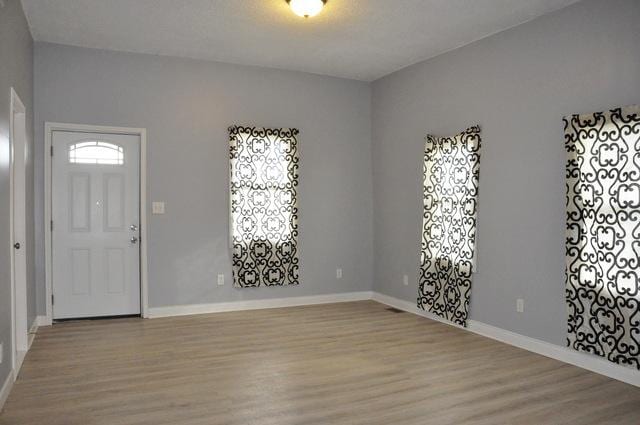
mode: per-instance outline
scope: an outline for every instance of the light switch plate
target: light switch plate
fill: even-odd
[[[336,277],[337,279],[341,279],[342,277],[342,270],[343,269],[340,268],[336,269]]]
[[[3,343],[0,343],[0,365],[3,361]]]
[[[153,203],[152,201],[152,214],[164,214],[165,212],[165,203],[163,202],[158,202],[154,201]]]
[[[524,299],[517,299],[516,306],[516,308],[517,312],[521,313],[524,312]]]
[[[224,274],[218,274],[217,279],[217,283],[219,286],[223,286],[224,284]]]
[[[408,275],[403,275],[403,282],[404,286],[408,286],[409,282],[408,279]]]

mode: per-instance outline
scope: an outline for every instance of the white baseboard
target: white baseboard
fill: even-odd
[[[630,368],[613,363],[601,357],[580,352],[566,347],[553,344],[489,325],[481,322],[471,321],[470,326],[470,330],[475,333],[533,352],[598,373],[609,377],[635,386],[640,387],[640,372]]]
[[[635,386],[640,387],[640,372],[627,367],[614,364],[600,357],[579,352],[566,347],[553,344],[470,319],[466,328],[453,324],[435,315],[419,309],[415,303],[371,291],[269,299],[249,300],[204,304],[179,305],[149,308],[149,318],[156,318],[200,314],[274,308],[345,302],[359,301],[372,299],[376,301],[417,315],[468,331],[551,358],[586,369]],[[37,326],[46,326],[51,324],[45,316],[37,316]]]
[[[373,300],[396,308],[408,312],[434,320],[450,326],[452,326],[460,329],[469,330],[469,329],[445,320],[438,316],[418,308],[415,302],[410,302],[386,295],[377,292],[373,292],[372,295]]]
[[[22,365],[28,351],[31,347],[39,326],[41,326],[42,318],[47,318],[44,316],[36,316],[29,327],[28,334],[28,340],[27,351],[18,351],[15,368],[10,371],[0,391],[0,411],[1,411],[12,388],[14,382],[17,378]]]
[[[29,328],[28,335],[28,346],[27,350],[30,349],[33,342],[35,338],[35,336],[39,327],[39,316],[36,316],[33,321]]]
[[[38,316],[34,317],[33,321],[29,327],[28,334],[34,334],[37,332],[39,325],[38,320]]]
[[[381,303],[434,320],[490,338],[520,348],[573,365],[586,369],[591,371],[632,385],[640,387],[640,372],[633,369],[615,364],[597,356],[579,352],[566,347],[560,346],[529,337],[473,320],[469,320],[467,329],[446,321],[437,316],[419,309],[416,304],[379,293],[373,291],[372,299]]]
[[[355,292],[332,294],[294,297],[226,302],[205,304],[179,305],[174,306],[154,307],[149,308],[149,318],[153,318],[188,315],[212,313],[236,311],[262,309],[288,307],[309,305],[370,300],[372,297],[372,291],[363,291],[361,292]]]
[[[1,412],[8,397],[12,388],[14,381],[14,376],[13,371],[10,371],[3,384],[0,390],[0,412]]]
[[[36,316],[36,322],[38,327],[45,326],[51,326],[52,324],[52,322],[46,315]]]

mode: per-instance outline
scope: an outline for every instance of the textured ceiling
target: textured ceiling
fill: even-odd
[[[411,64],[434,56],[571,4],[577,0],[329,0],[321,14],[306,20],[293,14],[284,0],[21,0],[34,37],[40,41],[88,47],[194,58],[286,69],[371,81]]]

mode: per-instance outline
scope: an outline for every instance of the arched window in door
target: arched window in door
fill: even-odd
[[[79,164],[121,165],[124,165],[124,151],[122,146],[104,141],[98,140],[85,140],[70,145],[68,152],[70,163]]]

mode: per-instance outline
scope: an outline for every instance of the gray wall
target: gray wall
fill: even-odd
[[[569,113],[594,111],[640,102],[640,2],[632,0],[586,1],[395,73],[370,84],[292,72],[136,54],[119,53],[37,43],[35,55],[36,123],[36,234],[42,235],[43,162],[43,127],[45,120],[148,128],[149,200],[167,201],[167,215],[149,216],[150,304],[156,306],[317,294],[371,289],[403,299],[416,301],[421,211],[421,164],[424,133],[450,135],[473,124],[482,125],[484,142],[481,163],[478,256],[470,318],[560,345],[565,341],[564,270],[564,155],[561,117]],[[302,285],[297,288],[232,289],[227,242],[227,126],[235,123],[300,127],[302,162],[300,196]],[[38,312],[44,313],[43,247],[40,237],[37,249]],[[515,312],[515,299],[525,298],[525,313]],[[228,284],[218,288],[214,277],[224,272]],[[335,280],[335,267],[344,267],[344,280]],[[402,285],[402,274],[409,274],[411,285]]]
[[[13,350],[11,343],[11,324],[10,235],[9,214],[10,180],[9,176],[10,134],[10,87],[15,89],[27,109],[28,157],[26,165],[27,211],[33,211],[33,131],[33,42],[19,0],[7,0],[4,8],[0,8],[0,340],[3,344],[3,362],[0,366],[0,386],[3,384],[11,368],[11,354]],[[32,324],[36,315],[34,265],[34,233],[33,216],[29,216],[26,221],[27,225],[27,241],[22,241],[27,252],[27,275],[28,325]]]
[[[478,272],[474,278],[471,311],[472,319],[561,345],[565,345],[564,264],[564,153],[562,116],[573,113],[584,113],[640,102],[640,2],[636,0],[586,0],[562,10],[382,78],[373,84],[373,167],[374,173],[375,291],[415,302],[421,217],[421,162],[424,134],[451,135],[473,124],[480,124],[483,132],[480,177],[478,239]],[[525,298],[525,313],[515,313],[516,298]],[[409,274],[411,284],[405,287],[401,281],[404,273]]]
[[[121,53],[37,43],[35,52],[37,208],[38,235],[42,235],[43,163],[43,127],[45,121],[138,127],[148,129],[148,200],[166,201],[166,215],[149,215],[149,267],[150,307],[368,290],[372,287],[372,220],[370,88],[366,83],[302,73],[140,54]],[[227,127],[232,124],[300,128],[301,177],[299,191],[300,223],[301,283],[298,287],[238,289],[232,287],[228,242],[228,146]],[[39,312],[44,313],[44,248],[40,243],[38,252]],[[217,287],[217,273],[225,273],[225,286]],[[336,280],[336,267],[343,267],[343,280]]]

